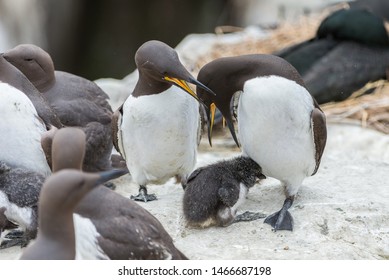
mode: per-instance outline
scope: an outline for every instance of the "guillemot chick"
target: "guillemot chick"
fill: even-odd
[[[9,221],[5,214],[6,208],[4,207],[0,207],[0,238],[4,230],[14,229],[18,227],[17,225]]]
[[[0,207],[0,235],[7,226],[8,222],[9,222],[7,218],[4,213],[6,209],[5,207]]]
[[[216,59],[202,67],[198,76],[198,80],[215,92],[216,96],[207,94],[203,89],[197,87],[197,94],[208,107],[207,112],[209,123],[208,136],[211,141],[212,126],[216,106],[224,116],[231,133],[237,145],[239,144],[233,123],[230,107],[231,100],[236,92],[241,92],[237,112],[239,137],[243,155],[251,158],[260,165],[265,176],[279,179],[286,187],[286,198],[282,209],[264,220],[276,230],[293,230],[293,219],[288,211],[304,179],[315,174],[318,170],[326,142],[326,117],[314,99],[307,90],[301,77],[295,68],[283,59],[277,56],[256,54]]]
[[[86,154],[83,165],[83,170],[90,172],[107,170],[111,168],[110,158],[113,146],[111,132],[111,126],[112,110],[107,100],[108,96],[93,82],[78,76],[65,72],[59,71],[55,71],[54,64],[49,54],[37,46],[30,44],[22,44],[4,53],[3,57],[22,72],[42,94],[58,117],[63,125],[72,127],[75,126],[83,129],[87,137],[87,141]]]
[[[128,172],[121,170],[112,170],[99,173],[87,173],[77,170],[65,169],[50,176],[44,183],[39,199],[39,231],[36,240],[24,250],[20,259],[38,260],[63,259],[75,259],[76,253],[76,240],[73,219],[73,212],[76,206],[85,195],[94,188],[107,181],[116,178]]]
[[[184,216],[188,225],[193,227],[226,226],[232,223],[235,219],[238,207],[244,202],[249,189],[260,179],[266,178],[261,172],[260,166],[254,161],[248,157],[241,156],[229,160],[225,160],[203,167],[197,169],[188,177],[183,202]]]
[[[4,213],[8,220],[18,225],[24,233],[23,235],[18,238],[2,242],[0,248],[6,248],[18,245],[25,247],[30,241],[36,237],[37,233],[37,217],[38,197],[45,178],[44,176],[36,172],[20,168],[10,167],[5,163],[0,161],[0,205],[6,209]]]
[[[98,186],[91,191],[80,201],[75,209],[74,218],[76,237],[76,259],[188,259],[175,246],[172,239],[158,220],[146,210],[133,201],[103,186]],[[81,130],[74,128],[65,128],[58,131],[53,140],[52,155],[54,172],[67,168],[80,169],[82,164],[85,147],[85,135]]]
[[[172,177],[179,176],[184,182],[187,176],[194,168],[196,161],[200,132],[199,99],[186,82],[192,83],[203,88],[205,92],[211,92],[208,88],[199,83],[182,65],[175,50],[160,41],[148,41],[139,48],[135,55],[135,60],[139,73],[139,78],[133,92],[126,100],[121,108],[115,112],[113,120],[113,135],[115,146],[125,159],[133,180],[140,186],[139,195],[132,198],[145,202],[156,199],[156,195],[148,195],[146,187],[148,183],[162,184]]]

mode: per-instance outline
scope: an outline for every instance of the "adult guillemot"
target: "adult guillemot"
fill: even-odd
[[[32,83],[42,94],[61,121],[63,125],[81,127],[87,135],[87,146],[85,160],[83,167],[84,170],[89,172],[106,170],[111,168],[110,157],[113,145],[111,135],[111,125],[112,109],[107,101],[108,97],[95,83],[81,77],[65,72],[59,71],[55,71],[54,64],[49,54],[37,46],[30,44],[22,44],[6,52],[2,55],[7,61],[19,69]]]
[[[221,226],[227,226],[235,220],[238,207],[243,203],[250,188],[260,179],[266,178],[261,172],[260,166],[249,157],[240,156],[228,160],[224,160],[210,165],[198,168],[188,177],[183,202],[184,216],[189,226],[198,227],[206,227],[214,225]],[[262,216],[256,215],[257,219]]]
[[[22,252],[21,259],[28,259],[32,260],[39,259],[43,260],[56,259],[75,259],[76,255],[76,241],[73,217],[73,211],[76,206],[84,196],[94,188],[107,181],[120,176],[128,172],[121,170],[113,170],[97,173],[85,173],[79,170],[69,169],[65,169],[50,176],[45,182],[42,188],[39,199],[39,231],[36,240]]]
[[[209,122],[208,136],[211,140],[214,111],[215,107],[219,108],[226,120],[234,140],[238,146],[238,141],[233,124],[230,106],[234,93],[241,92],[237,113],[239,137],[242,148],[243,155],[247,155],[260,165],[264,175],[278,179],[286,186],[286,200],[281,210],[267,217],[264,222],[271,224],[275,230],[286,229],[293,230],[293,219],[288,211],[304,179],[316,173],[323,153],[326,141],[326,125],[325,116],[315,101],[306,89],[302,80],[296,69],[283,59],[275,56],[257,54],[223,58],[215,60],[205,65],[199,72],[198,80],[215,92],[216,96],[205,93],[202,88],[197,88],[197,94],[208,107],[207,111]]]
[[[135,60],[139,73],[139,78],[133,92],[126,100],[121,108],[114,114],[113,123],[113,136],[115,145],[125,159],[133,180],[140,186],[139,195],[132,198],[142,201],[156,200],[156,195],[148,195],[146,187],[148,183],[162,184],[174,176],[179,176],[184,181],[195,165],[199,140],[200,120],[198,99],[196,95],[189,87],[187,82],[192,83],[204,89],[205,93],[211,91],[194,79],[181,63],[175,50],[160,41],[147,41],[136,51]]]
[[[74,218],[76,237],[76,258],[81,259],[186,259],[185,255],[180,252],[174,245],[172,239],[158,220],[135,202],[103,186],[99,186],[90,192],[80,201],[75,209]],[[80,169],[85,149],[85,136],[81,130],[74,128],[66,128],[58,131],[53,140],[52,155],[54,172],[67,168]]]
[[[4,59],[3,54],[0,54],[0,81],[8,84],[19,90],[25,94],[29,98],[33,104],[39,116],[44,122],[48,130],[52,125],[59,128],[63,126],[58,117],[49,105],[47,101],[27,78],[24,74],[11,64]]]

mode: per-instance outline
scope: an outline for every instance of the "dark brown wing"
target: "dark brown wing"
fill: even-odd
[[[317,107],[313,109],[312,113],[311,114],[311,120],[312,130],[315,148],[315,156],[316,164],[314,172],[311,174],[313,175],[316,173],[319,167],[322,155],[323,154],[326,143],[327,138],[326,119],[325,115],[317,105],[318,104],[315,104]]]

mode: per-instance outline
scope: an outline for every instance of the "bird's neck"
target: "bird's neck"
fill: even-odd
[[[41,78],[32,81],[33,85],[42,93],[44,93],[51,89],[54,85],[56,81],[55,74],[54,70],[53,72]]]
[[[145,95],[151,95],[160,93],[165,91],[171,87],[172,85],[169,84],[163,81],[159,81],[148,76],[140,72],[139,74],[139,78],[137,83],[132,94],[132,96],[137,97]]]
[[[41,217],[40,220],[39,229],[44,235],[49,237],[69,246],[69,248],[75,248],[75,234],[73,218],[73,214],[71,211],[67,211],[63,213],[56,213],[55,219],[51,218],[53,217],[52,213],[38,213],[41,215],[50,216],[48,217]]]

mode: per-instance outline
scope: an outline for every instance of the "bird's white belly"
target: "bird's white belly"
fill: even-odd
[[[238,110],[238,119],[239,137],[244,153],[256,161],[262,168],[264,174],[282,181],[288,185],[299,187],[304,178],[311,175],[315,167],[314,147],[311,123],[311,113],[314,107],[311,96],[305,89],[296,83],[285,78],[270,76],[250,80],[245,83],[243,93],[240,98]]]
[[[143,96],[136,98],[130,95],[123,107],[124,114],[122,124],[122,143],[128,168],[134,181],[139,184],[143,185],[149,182],[154,183],[163,183],[173,176],[178,175],[184,176],[193,170],[196,161],[197,149],[197,133],[199,122],[199,106],[196,100],[185,93],[185,94],[176,90],[182,91],[173,87],[169,91],[162,93],[149,96]]]
[[[15,166],[40,173],[46,176],[50,174],[50,169],[47,163],[41,144],[41,136],[46,130],[44,125],[39,121],[37,113],[33,105],[26,95],[20,91],[5,83],[0,83],[0,111],[2,116],[2,120],[0,124],[0,159],[11,166]]]

